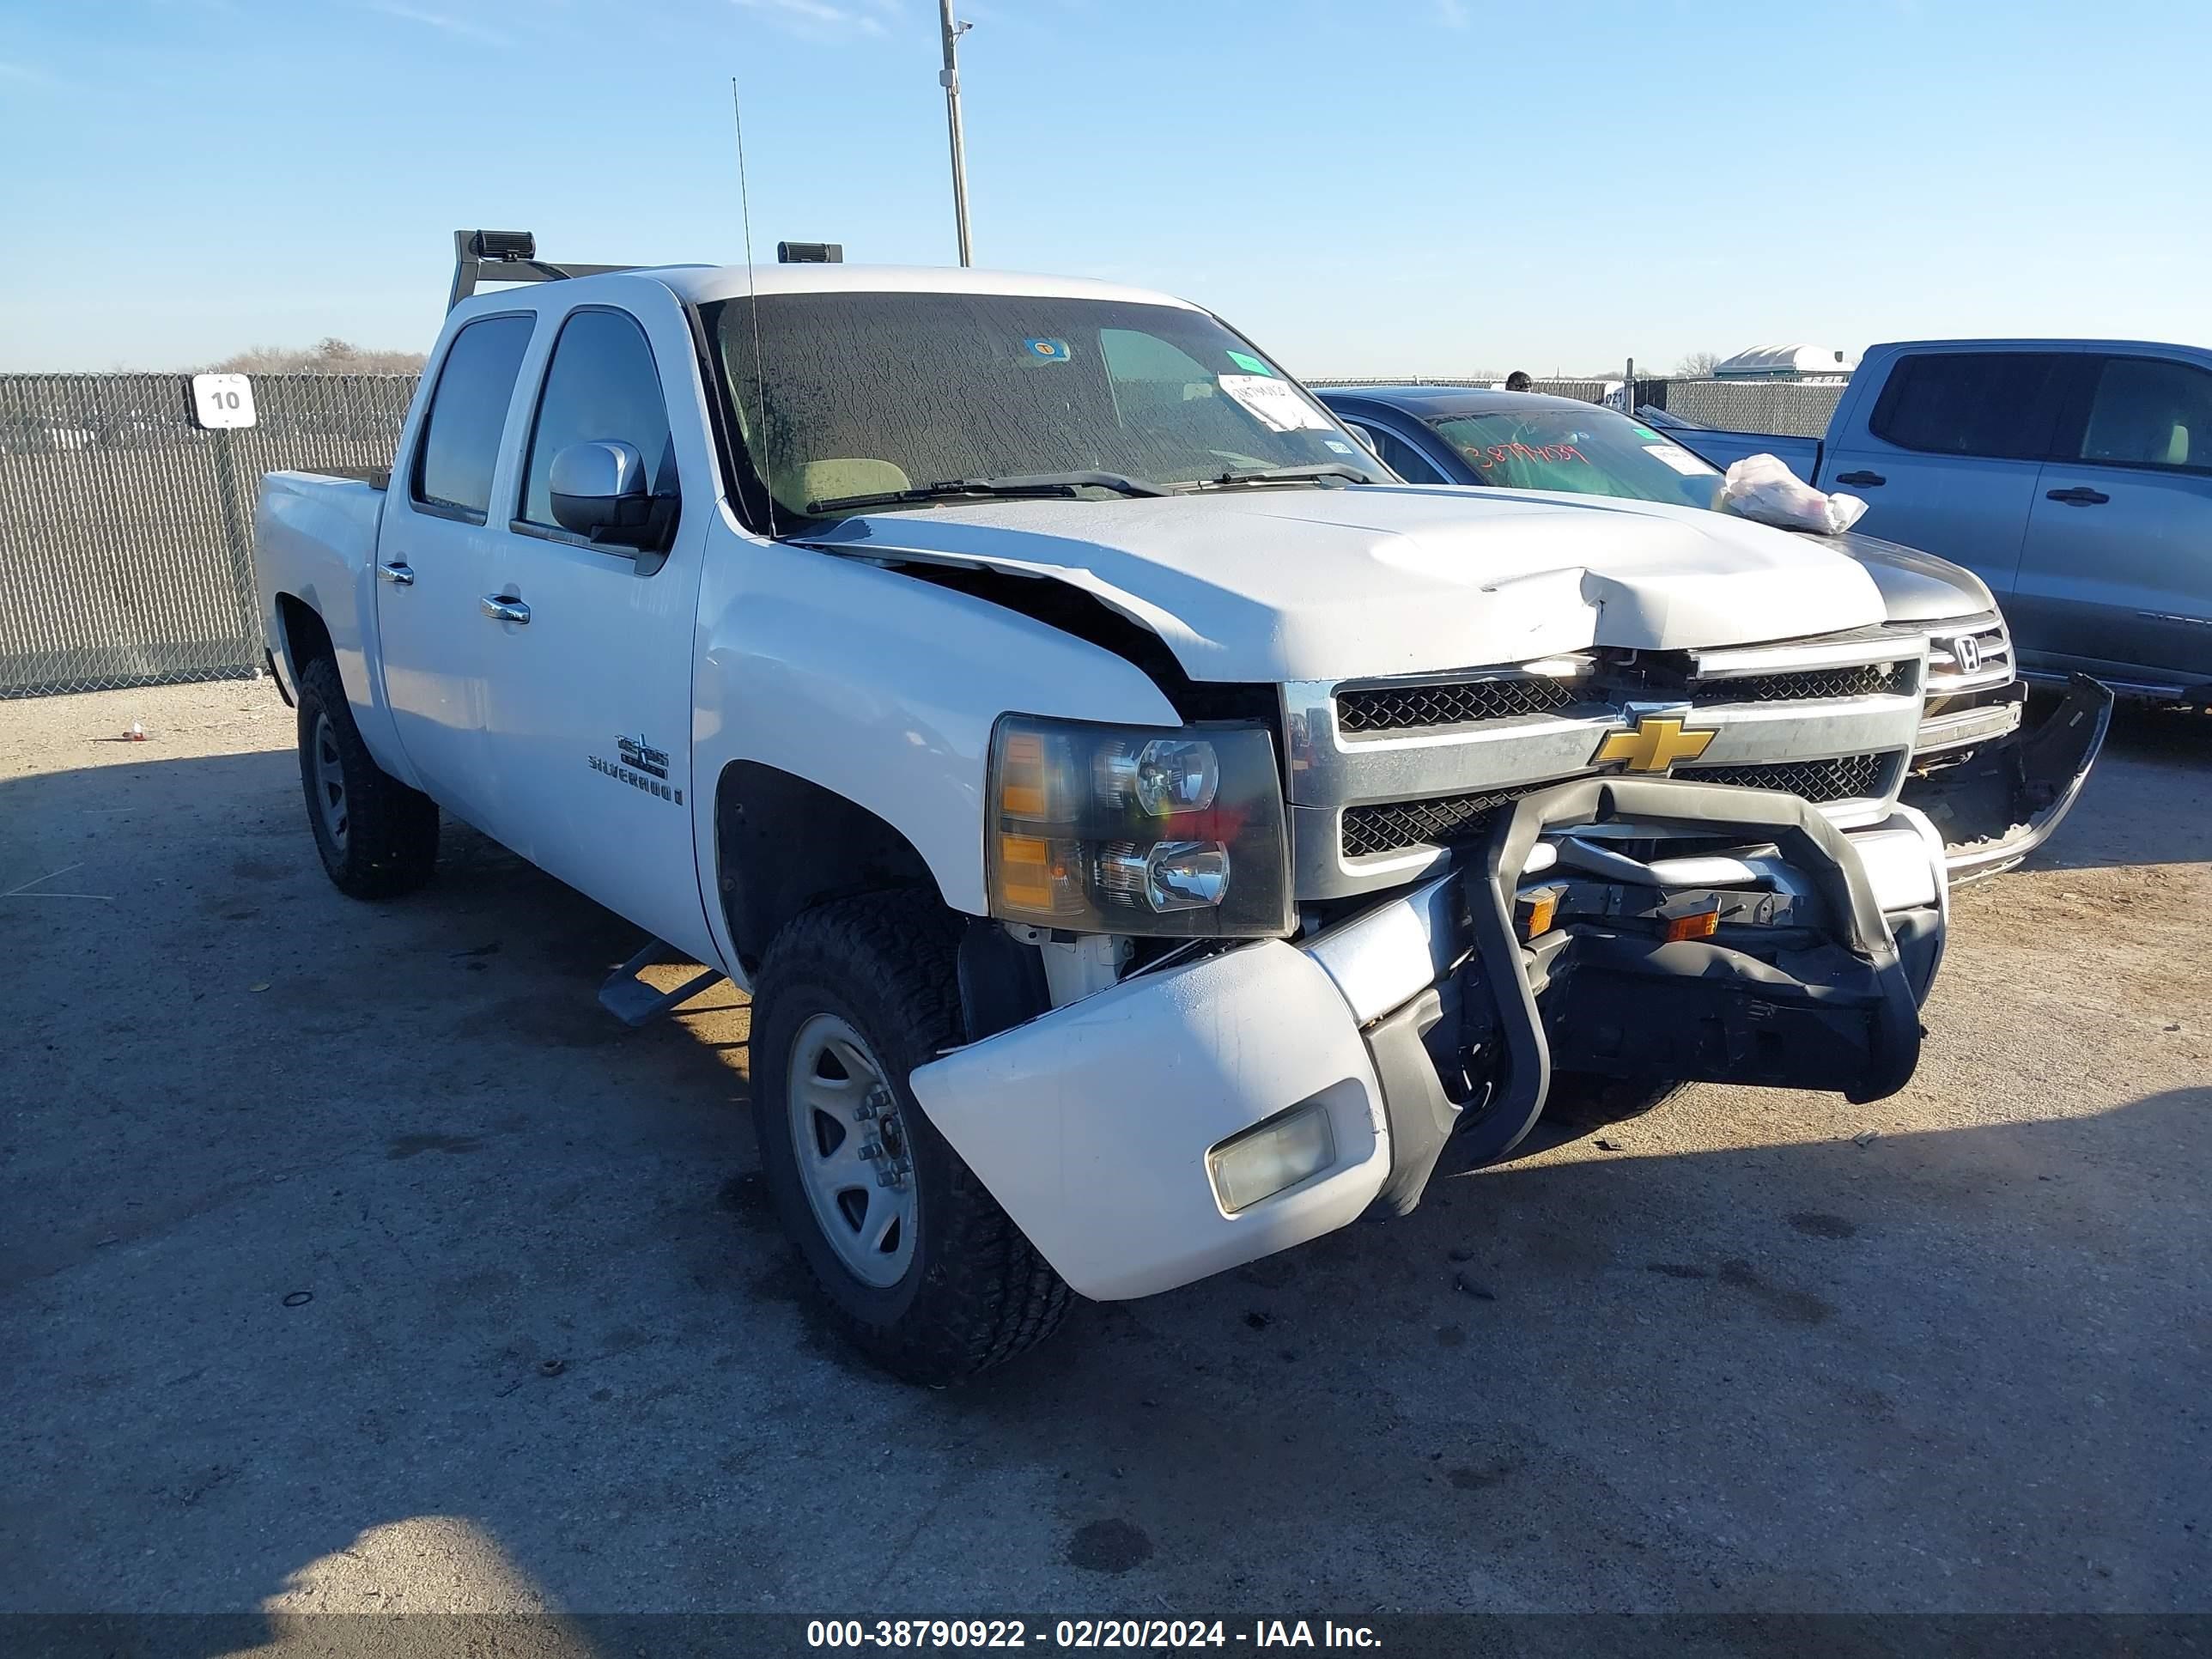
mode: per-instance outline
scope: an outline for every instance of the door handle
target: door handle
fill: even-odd
[[[2107,503],[2111,498],[2107,494],[2086,487],[2075,487],[2068,489],[2046,491],[2047,498],[2056,501],[2075,505],[2096,505]]]
[[[1835,483],[1859,487],[1880,487],[1887,483],[1885,476],[1866,470],[1861,470],[1836,476]]]
[[[532,619],[531,607],[519,599],[494,595],[486,595],[480,599],[480,608],[484,615],[495,620],[526,624]]]
[[[402,561],[393,561],[378,565],[377,574],[380,580],[398,586],[407,586],[414,584],[415,574],[410,566]]]

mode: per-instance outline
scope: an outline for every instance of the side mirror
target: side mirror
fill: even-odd
[[[652,495],[644,459],[634,445],[617,440],[568,445],[556,453],[548,474],[552,514],[558,526],[592,541],[641,549],[657,547],[666,528],[667,508],[673,504]]]

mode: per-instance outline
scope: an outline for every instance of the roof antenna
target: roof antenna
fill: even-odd
[[[774,520],[775,500],[767,463],[768,431],[765,410],[765,373],[758,322],[754,259],[750,233],[749,191],[746,180],[741,106],[737,78],[733,75],[731,84],[740,185],[744,240],[748,279],[748,306],[756,369],[757,403],[758,407],[758,459],[755,467],[762,480],[769,538],[775,540]]]

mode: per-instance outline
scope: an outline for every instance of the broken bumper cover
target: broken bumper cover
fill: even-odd
[[[1902,797],[1905,803],[1925,813],[1944,839],[1950,882],[1955,886],[2011,870],[2043,845],[2069,813],[2083,789],[2108,731],[2115,699],[2112,690],[2090,677],[2076,675],[2059,708],[2037,728],[2022,728],[1976,750],[1966,759],[1920,777],[1908,777]]]
[[[941,1057],[911,1073],[912,1091],[931,1120],[1041,1253],[1077,1291],[1100,1300],[1146,1296],[1224,1270],[1338,1229],[1371,1207],[1411,1210],[1449,1138],[1480,1142],[1472,1158],[1505,1151],[1540,1115],[1553,1065],[1607,1071],[1664,1050],[1677,1075],[1837,1089],[1861,1100],[1893,1091],[1911,1073],[1918,1043],[1917,1008],[1941,956],[1947,892],[1935,833],[1911,811],[1848,837],[1793,796],[1668,782],[1593,780],[1529,796],[1495,832],[1483,862],[1443,875],[1298,945],[1266,940],[1155,969]],[[1615,854],[1562,848],[1559,827],[1597,824],[1747,843],[1747,858],[1619,862],[1661,898],[1718,878],[1766,904],[1795,903],[1820,933],[1777,966],[1716,940],[1672,945],[1604,927],[1562,927],[1550,946],[1524,946],[1513,932],[1514,905],[1542,844],[1604,864]],[[1215,1158],[1225,1141],[1304,1107],[1326,1115],[1333,1158],[1312,1175],[1231,1211],[1216,1179]]]

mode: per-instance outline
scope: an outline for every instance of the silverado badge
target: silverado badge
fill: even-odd
[[[1593,758],[1593,764],[1623,763],[1627,771],[1647,774],[1665,774],[1677,763],[1694,760],[1703,754],[1717,733],[1709,730],[1685,730],[1687,710],[1671,714],[1638,714],[1631,730],[1607,734],[1601,741]]]
[[[684,805],[684,791],[667,781],[670,767],[669,753],[650,744],[641,734],[636,738],[618,735],[615,744],[618,758],[611,760],[596,754],[587,754],[587,763],[593,770],[655,797],[679,805]]]

